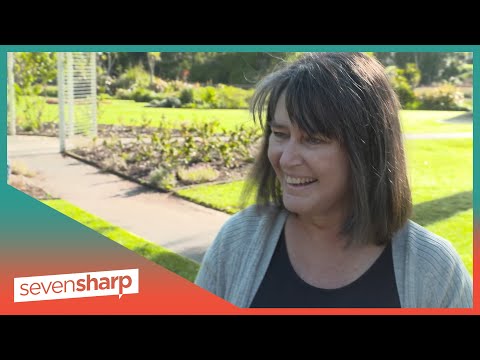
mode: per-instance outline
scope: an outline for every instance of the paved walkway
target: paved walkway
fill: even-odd
[[[68,156],[64,157],[59,152],[59,143],[58,138],[16,135],[8,137],[8,151],[10,160],[18,160],[37,173],[37,180],[40,186],[51,195],[65,200],[115,225],[200,263],[207,248],[224,222],[229,218],[227,214],[200,206],[173,196],[147,189],[133,182],[127,181],[114,175],[103,173],[96,168]],[[408,138],[472,137],[472,133],[449,133],[445,134],[435,134],[407,135]]]
[[[96,168],[75,159],[60,154],[58,138],[16,135],[8,137],[8,153],[11,161],[16,160],[23,162],[29,169],[36,172],[39,185],[52,196],[61,198],[111,223],[152,242],[156,243],[177,253],[194,260],[200,262],[208,246],[214,238],[221,225],[229,218],[227,214],[200,206],[168,194],[157,192],[110,174],[103,173]]]

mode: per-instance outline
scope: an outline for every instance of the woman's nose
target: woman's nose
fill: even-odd
[[[280,164],[282,168],[294,167],[303,164],[303,159],[300,147],[298,143],[294,139],[290,138],[288,142],[287,142],[282,150],[282,153],[280,159]]]

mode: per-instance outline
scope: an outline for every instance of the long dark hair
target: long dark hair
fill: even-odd
[[[264,131],[260,152],[246,182],[243,198],[247,199],[252,192],[256,192],[256,204],[261,205],[275,205],[283,209],[281,188],[267,155],[271,121],[280,95],[285,93],[287,110],[292,123],[308,134],[322,134],[339,141],[348,153],[351,171],[352,195],[352,208],[342,227],[342,233],[349,235],[349,244],[385,244],[390,241],[394,233],[404,225],[411,213],[411,195],[407,174],[402,135],[399,117],[400,104],[382,65],[374,58],[362,53],[306,53],[302,57],[267,76],[258,84],[251,102],[251,111],[255,122],[259,122]]]

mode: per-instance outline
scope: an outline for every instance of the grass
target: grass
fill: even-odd
[[[437,139],[435,140],[406,140],[406,149],[408,165],[414,208],[413,220],[437,234],[451,241],[461,256],[468,270],[472,273],[473,218],[472,200],[473,178],[473,139]],[[178,191],[179,195],[192,201],[232,214],[240,211],[239,200],[244,181],[236,181],[231,183],[216,185],[201,185]]]
[[[183,257],[155,244],[148,241],[109,223],[63,200],[45,200],[44,203],[71,218],[114,241],[127,248],[190,281],[193,282],[197,273],[199,268],[199,264],[189,259]]]
[[[224,129],[231,130],[243,123],[249,126],[254,126],[248,111],[244,109],[192,109],[170,108],[152,108],[146,107],[147,103],[139,103],[129,100],[110,100],[102,102],[98,110],[98,124],[107,124],[140,125],[145,123],[152,127],[161,124],[168,127],[177,127],[183,122],[192,121],[205,122],[218,120]],[[460,124],[445,123],[440,121],[460,115],[466,112],[458,111],[450,111],[402,110],[401,115],[403,129],[405,133],[450,132],[465,132],[472,131],[473,127],[472,123]],[[58,105],[48,103],[45,107],[45,112],[42,117],[43,121],[58,121]],[[21,101],[18,105],[17,115],[21,118],[22,108]]]
[[[162,123],[170,127],[177,127],[183,122],[208,122],[218,120],[225,129],[232,130],[238,125],[244,123],[251,124],[248,111],[244,109],[193,109],[171,108],[155,108],[145,107],[146,103],[138,103],[128,100],[112,100],[112,104],[105,104],[101,105],[101,123],[109,124],[140,125],[143,119],[151,121],[151,126],[157,126]]]
[[[409,167],[409,175],[413,190],[413,203],[421,203],[448,196],[466,191],[472,191],[473,187],[473,139],[446,139],[424,140],[406,140],[406,154]]]
[[[412,194],[414,206],[414,213],[413,220],[424,226],[435,233],[451,241],[461,256],[468,270],[472,273],[473,213],[472,203],[473,181],[473,139],[443,139],[441,140],[415,140],[407,141],[407,156],[409,163],[410,178],[413,190]]]
[[[462,132],[473,132],[473,123],[450,123],[441,121],[448,119],[467,113],[463,111],[439,111],[417,110],[402,110],[400,116],[402,123],[402,129],[404,133],[439,133]]]
[[[176,193],[180,196],[190,201],[216,209],[223,211],[230,214],[233,214],[241,210],[239,200],[244,182],[244,180],[236,181],[222,184],[208,185],[209,184],[195,186],[185,189],[178,190]]]
[[[140,103],[129,100],[109,100],[104,102],[101,102],[97,113],[99,124],[115,124],[140,126],[144,123],[156,127],[161,124],[167,127],[177,127],[183,122],[189,122],[193,121],[204,122],[208,122],[216,120],[220,121],[220,126],[232,131],[238,125],[246,122],[249,126],[252,123],[249,116],[248,110],[242,109],[193,109],[171,108],[156,108],[146,107],[147,103]],[[44,122],[58,121],[59,117],[58,112],[58,105],[54,104],[46,104],[44,114],[42,118]],[[22,113],[22,105],[20,101],[18,105],[17,115]]]

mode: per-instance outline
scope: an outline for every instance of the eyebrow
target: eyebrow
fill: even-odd
[[[275,119],[272,119],[271,123],[270,121],[270,127],[283,128],[287,128],[288,126],[278,123]]]

